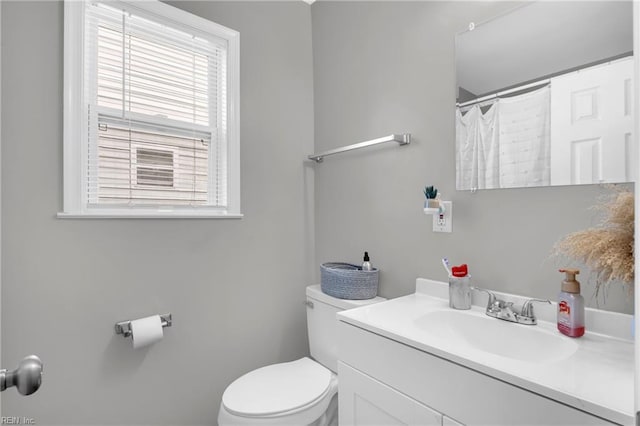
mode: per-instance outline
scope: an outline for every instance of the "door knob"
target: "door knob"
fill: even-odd
[[[24,358],[19,364],[18,368],[12,371],[4,369],[0,370],[0,392],[10,387],[15,386],[20,394],[25,395],[30,395],[37,391],[41,384],[42,379],[43,365],[42,361],[35,355],[31,355]]]

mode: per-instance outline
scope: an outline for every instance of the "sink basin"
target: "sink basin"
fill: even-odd
[[[567,338],[538,326],[521,325],[489,317],[476,311],[441,310],[428,313],[416,319],[415,324],[423,332],[436,338],[445,340],[449,344],[457,345],[462,349],[474,349],[505,358],[528,362],[542,363],[559,361],[567,358],[574,354],[578,347],[577,343]]]

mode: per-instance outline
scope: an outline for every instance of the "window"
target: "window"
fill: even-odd
[[[59,216],[141,217],[240,217],[239,170],[239,74],[238,33],[160,2],[65,1],[64,212]]]

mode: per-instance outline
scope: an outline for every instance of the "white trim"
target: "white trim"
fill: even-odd
[[[177,130],[183,131],[185,135],[194,131],[202,133],[212,133],[216,131],[216,127],[212,124],[208,126],[192,123],[186,123],[183,121],[167,118],[160,118],[130,111],[126,111],[123,117],[121,111],[102,106],[95,106],[97,115],[101,116],[108,120],[124,121],[128,120],[137,121],[143,123],[148,127],[153,126],[157,126],[162,129],[171,128]]]
[[[83,56],[84,52],[83,45],[85,2],[65,1],[64,8],[64,74],[63,107],[63,196],[64,210],[70,212],[80,212],[82,208],[82,175],[81,170],[84,163],[81,149],[83,129],[86,129],[86,125],[81,118],[83,114],[82,108],[83,102]]]
[[[228,39],[227,87],[228,85],[227,108],[227,123],[228,127],[227,131],[228,169],[228,199],[227,201],[229,213],[236,214],[241,214],[240,179],[240,66],[240,47],[239,32]]]
[[[180,212],[173,213],[169,212],[157,211],[150,212],[146,211],[141,211],[102,210],[94,212],[72,213],[60,212],[55,216],[59,219],[240,219],[245,216],[242,214],[227,214],[213,213],[204,211]]]
[[[114,0],[109,2],[109,6],[116,6],[119,4],[129,10],[136,9],[147,15],[151,14],[163,19],[171,19],[183,26],[187,26],[192,28],[207,35],[214,35],[225,40],[231,39],[239,37],[239,32],[203,18],[159,1],[120,0]]]
[[[1,83],[2,65],[1,55],[2,49],[1,35],[2,9],[2,4],[0,1],[0,319],[1,317],[2,283],[1,279],[2,275],[1,271],[2,269],[2,263],[1,246],[2,236],[1,231],[2,217],[1,213],[2,209],[2,194],[1,187],[2,189],[1,180],[1,162],[2,142],[1,138],[2,112],[2,87]],[[0,398],[0,418],[2,418],[2,410],[1,395]],[[3,353],[1,349],[2,345],[1,332],[0,334],[0,354]],[[0,355],[0,366],[2,365],[2,360]],[[1,325],[0,328],[1,331]]]
[[[640,117],[637,116],[640,111],[640,1],[634,0],[633,7],[633,42],[635,55],[634,62],[634,88],[633,92],[634,100],[634,109],[633,114],[635,121],[633,130],[635,146],[638,147],[640,140]],[[635,328],[635,388],[634,401],[636,422],[638,422],[638,414],[640,411],[640,309],[640,274],[636,273],[634,283],[634,310],[635,316],[634,320]],[[640,206],[640,185],[638,181],[635,184],[635,212],[634,229],[636,249],[635,252],[635,265],[640,264],[640,250],[637,249],[637,245],[640,240],[639,218]],[[640,166],[640,149],[636,149],[636,164]]]
[[[227,58],[227,186],[227,207],[223,212],[210,206],[195,207],[191,210],[176,208],[167,209],[162,207],[152,208],[146,207],[135,211],[131,208],[101,208],[97,210],[88,206],[86,182],[83,171],[87,168],[87,149],[86,136],[89,130],[87,120],[88,112],[84,103],[84,18],[86,5],[84,1],[66,0],[64,8],[64,71],[63,178],[64,184],[63,211],[56,216],[62,218],[92,217],[137,218],[149,217],[176,218],[196,217],[201,218],[241,218],[240,201],[240,98],[239,80],[240,76],[239,33],[236,31],[158,1],[114,0],[111,5],[119,5],[129,10],[138,10],[143,15],[157,16],[168,19],[207,35],[223,39],[228,43]]]

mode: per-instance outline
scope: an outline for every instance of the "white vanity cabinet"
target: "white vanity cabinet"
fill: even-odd
[[[339,412],[341,425],[384,425],[389,426],[406,425],[443,426],[443,416],[438,412],[357,370],[339,361],[338,367],[339,385]]]
[[[466,367],[340,320],[339,369],[339,400],[341,425],[444,425],[448,426],[473,425],[607,425],[616,424]]]

